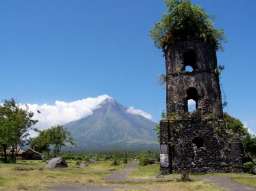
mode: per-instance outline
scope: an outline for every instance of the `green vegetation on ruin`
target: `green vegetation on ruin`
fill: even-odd
[[[199,40],[207,43],[218,49],[222,47],[221,45],[224,38],[223,39],[224,34],[223,30],[216,29],[214,26],[213,21],[208,15],[200,6],[192,4],[191,0],[165,0],[165,5],[166,3],[167,10],[159,22],[155,24],[154,28],[151,31],[151,36],[154,41],[156,46],[160,48],[165,48],[169,44],[173,43],[181,39],[183,40],[190,39]]]

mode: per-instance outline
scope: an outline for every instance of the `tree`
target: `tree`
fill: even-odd
[[[61,148],[69,144],[73,145],[73,139],[70,134],[67,130],[65,130],[63,126],[58,125],[46,130],[40,132],[38,137],[32,139],[31,143],[31,147],[36,150],[40,152],[47,152],[49,156],[49,154],[52,148],[55,155],[59,154],[61,152]]]
[[[227,113],[224,113],[224,121],[225,119],[227,129],[231,130],[233,133],[237,134],[242,137],[247,137],[245,136],[249,135],[248,129],[247,129],[239,119],[233,117]]]
[[[159,143],[160,141],[160,123],[157,123],[155,126],[154,130],[157,136]]]
[[[50,150],[50,134],[48,130],[43,130],[45,131],[40,131],[39,135],[35,138],[34,137],[31,141],[31,147],[35,150],[41,153],[45,153],[44,152],[48,153],[49,156]]]
[[[68,144],[73,144],[73,140],[70,134],[67,130],[65,130],[63,126],[55,126],[49,130],[50,132],[50,137],[51,145],[55,146],[54,147],[54,153],[56,154],[60,153],[62,146],[64,146]]]
[[[230,130],[231,130],[231,132],[237,135],[241,138],[244,148],[245,151],[247,155],[251,159],[256,158],[256,136],[249,133],[248,130],[243,124],[240,120],[233,117],[226,113],[224,115],[224,119],[226,123],[226,128]]]
[[[243,139],[243,143],[245,148],[246,153],[248,154],[251,159],[254,159],[252,158],[256,159],[256,136],[254,135],[248,135]]]
[[[15,163],[16,159],[16,156],[15,151],[17,151],[18,144],[19,145],[20,145],[24,144],[27,139],[29,135],[29,130],[31,130],[33,125],[37,124],[37,120],[33,120],[33,113],[25,109],[23,109],[17,105],[15,100],[13,99],[9,99],[11,100],[5,100],[3,104],[3,105],[0,106],[0,146],[2,147],[4,154],[4,159],[6,163],[7,161],[7,149],[11,149],[12,155],[12,159]]]
[[[159,143],[160,141],[160,123],[157,123],[154,129],[154,132],[155,130]],[[161,114],[161,119],[165,119],[166,118],[166,114],[167,113],[163,112]]]

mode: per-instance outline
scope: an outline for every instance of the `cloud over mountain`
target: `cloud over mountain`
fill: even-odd
[[[102,95],[97,97],[91,97],[83,99],[70,102],[61,101],[57,101],[53,104],[21,104],[22,108],[27,108],[35,114],[34,118],[39,121],[36,127],[41,129],[45,129],[55,125],[63,125],[68,123],[74,121],[87,117],[93,114],[94,110],[98,109],[103,104],[107,101],[113,101],[114,99],[107,95]],[[142,116],[148,119],[152,119],[151,115],[141,110],[131,107],[126,110],[130,113]]]
[[[129,113],[142,116],[150,120],[152,120],[152,115],[142,110],[134,108],[135,107],[129,107],[126,111]]]

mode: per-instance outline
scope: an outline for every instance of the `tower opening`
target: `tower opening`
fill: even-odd
[[[189,99],[188,101],[187,99],[188,111],[189,112],[191,113],[196,111],[197,109],[197,104],[195,100],[191,99]]]
[[[185,72],[186,72],[190,73],[194,71],[193,67],[191,66],[185,66]]]
[[[188,50],[190,51],[186,51],[183,55],[183,64],[184,66],[183,71],[188,72],[189,72],[189,73],[194,71],[196,68],[196,64],[197,60],[195,51],[193,50]]]
[[[186,106],[186,111],[192,113],[190,112],[194,112],[197,111],[198,107],[198,98],[199,100],[198,96],[199,97],[196,89],[194,88],[189,88],[187,91]]]
[[[192,143],[196,145],[197,148],[202,148],[204,145],[204,141],[201,137],[197,137],[193,139],[192,142]]]

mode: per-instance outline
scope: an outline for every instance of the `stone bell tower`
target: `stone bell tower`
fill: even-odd
[[[223,119],[223,112],[216,53],[216,48],[203,41],[197,40],[186,40],[177,41],[165,47],[164,51],[166,63],[166,87],[167,117],[160,122],[160,142],[161,146],[160,150],[161,168],[161,173],[166,174],[185,169],[194,172],[223,172],[240,171],[242,163],[242,145],[240,141],[227,133],[225,129],[225,123]]]

